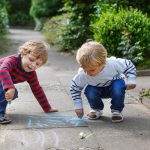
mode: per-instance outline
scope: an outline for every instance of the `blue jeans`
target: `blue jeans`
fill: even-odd
[[[117,79],[119,80],[114,80],[110,86],[104,87],[98,87],[89,85],[86,87],[84,92],[85,96],[86,96],[91,108],[94,109],[98,109],[103,110],[104,106],[102,99],[103,98],[111,98],[111,110],[116,110],[120,112],[123,110],[124,106],[125,91],[126,89],[125,81],[121,79]]]
[[[0,81],[0,117],[4,117],[6,110],[6,109],[8,102],[5,97],[5,91],[4,91],[2,86]],[[13,99],[13,100],[17,98],[18,96],[18,92],[15,88],[15,93]]]

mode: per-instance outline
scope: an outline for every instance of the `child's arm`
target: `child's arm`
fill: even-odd
[[[121,58],[117,59],[116,67],[118,72],[123,74],[125,75],[127,79],[126,88],[128,90],[132,89],[136,87],[136,69],[134,64],[129,60],[125,59],[119,59]]]
[[[57,112],[58,110],[54,108],[52,108],[48,101],[46,96],[42,88],[39,83],[36,73],[35,71],[32,75],[32,78],[29,79],[28,82],[35,97],[39,103],[45,113]]]
[[[9,58],[5,58],[3,62],[1,63],[0,68],[0,80],[4,91],[5,89],[6,93],[6,97],[8,97],[5,99],[12,99],[14,95],[15,88],[14,84],[12,80],[12,78],[10,74],[11,71],[12,73],[12,69],[15,63],[15,60],[12,60],[12,59],[8,57]],[[9,89],[11,90],[8,90]]]
[[[73,78],[70,89],[70,92],[71,96],[74,102],[75,111],[77,115],[79,118],[83,116],[84,114],[83,105],[81,95],[82,90],[87,83],[86,82],[84,75],[80,72]]]

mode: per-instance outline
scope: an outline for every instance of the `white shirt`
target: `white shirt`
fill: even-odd
[[[85,86],[90,85],[98,87],[104,87],[109,86],[112,82],[113,80],[120,79],[127,79],[127,84],[136,84],[136,80],[135,82],[136,76],[136,69],[132,62],[130,60],[118,58],[112,57],[108,58],[107,57],[106,63],[102,71],[95,76],[93,77],[86,74],[82,68],[79,68],[78,72],[74,77],[72,81],[71,86],[70,92],[73,100],[74,100],[75,109],[82,109],[83,107],[82,101],[81,94],[82,91]]]

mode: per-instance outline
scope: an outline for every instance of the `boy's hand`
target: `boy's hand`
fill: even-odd
[[[136,84],[127,84],[126,86],[126,90],[134,89],[136,86]]]
[[[11,101],[13,99],[15,92],[15,88],[12,88],[8,89],[5,93],[5,97],[7,101]]]
[[[58,109],[54,108],[52,108],[50,109],[44,113],[49,113],[58,112]]]
[[[83,109],[75,109],[76,115],[80,118],[82,118],[84,114],[84,113]]]

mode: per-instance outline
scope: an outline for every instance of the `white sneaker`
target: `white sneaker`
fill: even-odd
[[[98,119],[102,116],[103,112],[102,110],[96,109],[95,110],[91,110],[89,113],[88,115],[87,113],[88,119],[93,120],[97,120]]]
[[[7,117],[1,117],[0,120],[0,124],[10,124],[11,123],[11,119],[10,119]]]
[[[122,113],[118,111],[114,111],[113,113],[112,111],[112,121],[113,123],[122,122],[123,121],[123,117]]]

